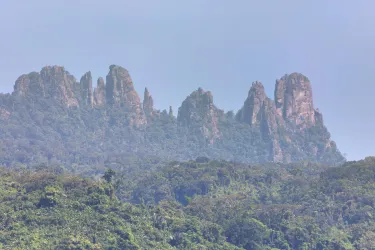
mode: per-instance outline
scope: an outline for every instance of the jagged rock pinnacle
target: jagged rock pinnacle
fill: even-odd
[[[80,80],[80,89],[82,100],[85,105],[89,105],[92,106],[94,102],[93,98],[92,79],[91,72],[89,71],[82,76]]]
[[[97,81],[97,86],[94,90],[94,102],[95,106],[102,106],[106,104],[106,87],[104,81],[105,80],[101,77],[99,77]]]
[[[132,111],[135,115],[131,122],[133,124],[137,126],[143,125],[147,123],[141,104],[139,96],[135,89],[131,78],[127,70],[120,66],[115,65],[111,65],[110,70],[106,78],[106,100],[107,104],[115,106],[120,106]]]
[[[200,88],[194,92],[184,100],[179,110],[177,119],[179,124],[183,126],[190,127],[198,124],[201,128],[203,135],[209,140],[211,144],[218,138],[220,137],[220,133],[218,125],[220,118],[224,116],[224,112],[216,107],[213,102],[213,97],[210,91],[205,92],[202,88]]]
[[[76,82],[75,78],[66,71],[64,67],[58,66],[47,66],[42,69],[40,73],[34,72],[27,75],[23,75],[17,79],[14,88],[13,94],[20,96],[34,98],[38,98],[42,97],[45,98],[49,98],[56,101],[60,105],[68,107],[78,106],[78,100],[74,94],[73,87]]]
[[[291,122],[299,126],[305,127],[314,125],[316,121],[315,116],[315,112],[313,103],[313,99],[312,90],[310,82],[307,77],[299,73],[294,73],[287,75],[276,81],[275,92],[275,101],[277,112],[282,117],[287,121]]]

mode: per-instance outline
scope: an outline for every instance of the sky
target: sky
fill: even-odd
[[[264,84],[268,96],[272,99],[276,80],[287,73],[300,72],[309,78],[313,87],[314,104],[323,114],[325,124],[342,153],[346,155],[348,160],[357,160],[375,154],[375,104],[373,100],[375,89],[375,17],[374,13],[375,4],[373,0],[348,0],[312,1],[290,0],[277,1],[241,0],[232,1],[222,0],[191,0],[187,1],[165,0],[106,0],[68,0],[64,1],[31,0],[0,1],[0,92],[11,92],[15,81],[21,74],[37,71],[48,65],[61,65],[78,79],[90,69],[94,78],[105,77],[111,64],[121,65],[129,70],[136,88],[142,99],[144,87],[148,87],[157,109],[167,109],[171,104],[176,114],[181,102],[193,91],[200,87],[213,93],[215,105],[226,111],[240,109],[246,98],[252,82],[258,80]]]

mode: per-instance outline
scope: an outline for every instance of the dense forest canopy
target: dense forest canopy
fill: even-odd
[[[375,208],[375,157],[356,162],[349,162],[339,167],[328,167],[310,163],[250,165],[212,160],[202,157],[195,161],[181,162],[174,161],[146,172],[140,171],[132,175],[122,174],[109,169],[97,180],[75,176],[66,172],[62,167],[40,166],[27,169],[0,169],[0,248],[5,249],[225,249],[373,249],[375,245]]]

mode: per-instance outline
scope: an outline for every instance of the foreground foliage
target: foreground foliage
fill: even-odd
[[[195,161],[185,162],[173,162],[150,171],[128,174],[107,170],[101,179],[96,181],[66,174],[61,168],[42,167],[38,169],[13,171],[2,169],[0,173],[0,249],[226,249],[375,249],[375,158],[367,158],[363,161],[349,162],[342,166],[333,168],[307,163],[289,165],[271,164],[249,166],[230,162],[214,161],[201,157]]]
[[[207,249],[235,249],[237,248],[226,243],[218,225],[208,222],[201,222],[197,218],[186,215],[181,211],[181,205],[172,202],[149,208],[120,202],[114,195],[113,185],[107,181],[97,182],[69,175],[63,175],[44,170],[35,173],[27,172],[22,173],[2,170],[0,182],[0,249],[175,249],[202,249],[203,245]]]

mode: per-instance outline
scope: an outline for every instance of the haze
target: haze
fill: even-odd
[[[176,112],[186,94],[200,87],[213,93],[217,106],[225,110],[237,110],[242,106],[252,81],[259,80],[265,85],[269,97],[273,98],[275,80],[286,73],[301,72],[310,78],[313,87],[315,107],[320,109],[324,116],[325,123],[342,153],[346,153],[349,160],[359,159],[374,154],[375,104],[371,101],[375,90],[374,80],[375,36],[373,11],[375,4],[371,1],[261,1],[240,1],[232,2],[221,0],[210,1],[192,0],[187,2],[170,0],[160,1],[56,1],[11,1],[0,3],[0,31],[1,77],[0,92],[11,92],[15,81],[20,74],[38,70],[47,65],[62,65],[78,79],[89,69],[95,78],[106,75],[110,64],[117,64],[129,69],[140,96],[147,85],[158,109],[167,109],[171,104]]]

